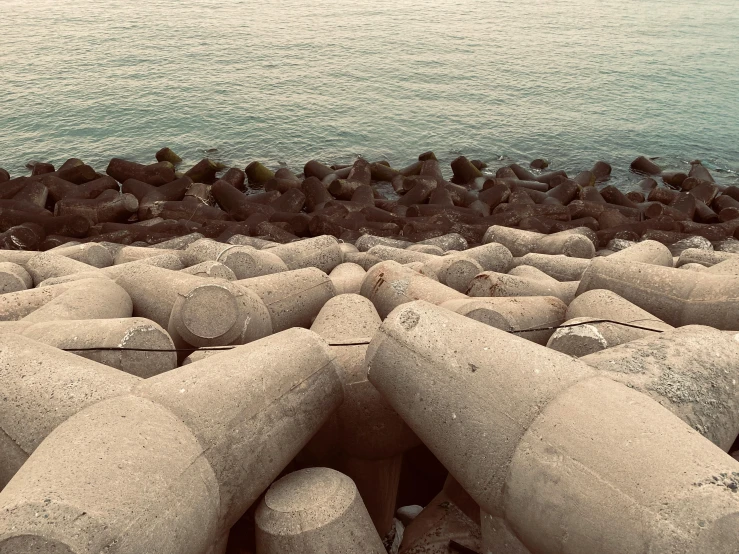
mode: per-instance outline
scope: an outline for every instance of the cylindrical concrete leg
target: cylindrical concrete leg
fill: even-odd
[[[466,291],[471,280],[477,275],[483,271],[482,267],[476,260],[460,255],[454,256],[437,256],[423,264],[421,273],[435,279],[449,287],[462,293]]]
[[[547,279],[527,277],[491,272],[482,272],[471,281],[466,295],[473,297],[539,296],[555,296],[568,305],[574,298],[579,282],[559,282],[544,275]],[[525,266],[521,266],[515,270],[521,270]]]
[[[0,321],[15,321],[23,318],[65,292],[70,288],[77,285],[76,281],[52,286],[45,286],[33,289],[24,290],[0,295]]]
[[[341,470],[354,479],[381,537],[389,530],[394,512],[402,452],[418,444],[418,439],[368,380],[364,363],[367,346],[382,322],[369,299],[353,294],[335,296],[323,306],[311,328],[328,342],[333,353],[344,389],[344,401],[337,411],[334,426],[329,430],[338,447],[345,455]],[[322,435],[317,440],[326,440]]]
[[[549,296],[534,296],[532,297],[509,297],[473,298],[447,301],[440,306],[480,322],[516,335],[544,346],[555,331],[554,327],[563,323],[567,307],[560,299]],[[532,330],[527,332],[520,332],[528,329]]]
[[[597,373],[585,364],[564,355],[517,338],[425,302],[417,302],[397,308],[386,319],[367,350],[369,378],[483,510],[496,517],[503,517],[529,551],[545,553],[600,552],[606,554],[645,550],[645,545],[657,552],[733,552],[739,536],[739,496],[728,492],[738,485],[739,463],[646,395]]]
[[[286,271],[289,269],[283,261],[269,250],[258,250],[249,246],[232,245],[220,243],[210,239],[201,239],[187,246],[183,255],[188,265],[193,265],[210,260],[219,261],[231,269],[238,279],[244,279]]]
[[[154,322],[143,318],[120,318],[118,319],[98,319],[67,321],[53,321],[34,324],[21,333],[27,337],[60,349],[64,349],[80,356],[142,378],[147,378],[175,368],[177,364],[176,352],[171,351],[174,347],[172,340],[165,330]],[[105,350],[105,348],[144,349],[151,349],[151,352],[139,351]],[[101,350],[85,351],[76,349],[102,348]]]
[[[734,259],[739,258],[739,254],[728,252],[720,252],[694,248],[684,250],[681,254],[675,266],[680,267],[689,263],[697,263],[709,267],[730,259]]]
[[[337,294],[348,294],[350,293],[359,294],[362,283],[366,275],[366,271],[360,266],[356,264],[347,262],[338,265],[332,270],[329,276],[334,285]]]
[[[344,261],[342,251],[336,238],[328,235],[323,235],[317,237],[280,245],[270,249],[269,252],[279,257],[287,266],[291,270],[314,267],[328,273],[335,267]]]
[[[36,285],[47,279],[54,277],[60,277],[70,275],[77,273],[88,273],[98,271],[97,269],[85,263],[77,261],[67,257],[44,252],[37,254],[29,260],[25,266],[26,269],[32,277]]]
[[[612,260],[618,260],[632,262],[637,262],[668,267],[673,267],[673,258],[669,248],[663,244],[652,240],[646,240],[628,247],[608,256]]]
[[[12,262],[0,262],[0,294],[3,294],[26,290],[33,287],[33,280],[29,273],[20,265]]]
[[[312,552],[354,554],[385,554],[385,549],[374,527],[355,485],[349,477],[328,468],[309,468],[289,474],[272,485],[258,508],[256,516],[257,530],[257,554],[282,554],[290,552]]]
[[[113,258],[110,253],[105,247],[93,242],[94,243],[90,243],[71,246],[64,245],[50,250],[53,254],[64,256],[97,268],[103,268],[113,265]]]
[[[712,274],[705,272],[696,273],[672,268],[634,262],[612,261],[613,255],[606,258],[594,260],[584,274],[578,290],[578,294],[595,289],[608,289],[671,325],[676,326],[695,324],[703,324],[726,330],[739,330],[739,277]]]
[[[333,284],[329,277],[320,269],[309,267],[301,269],[289,271],[242,280],[234,281],[235,284],[253,293],[262,300],[270,314],[273,332],[279,332],[292,327],[309,327],[312,321],[326,302],[335,296],[336,292]]]
[[[156,552],[162,554],[203,554],[222,536],[260,495],[340,403],[343,391],[324,340],[307,330],[293,329],[147,380],[139,380],[132,394],[99,402],[56,427],[0,494],[0,550],[9,554],[56,549],[60,552],[99,552],[114,543],[120,552]],[[44,526],[38,526],[38,513],[43,514]]]
[[[401,304],[421,299],[437,304],[454,299],[466,299],[465,295],[430,278],[420,274],[393,261],[386,261],[372,267],[367,273],[361,288],[361,294],[372,301],[381,318],[386,317],[393,309]]]
[[[0,380],[3,392],[0,396],[0,489],[3,488],[43,440],[60,424],[76,413],[107,398],[125,394],[140,381],[136,377],[19,335],[4,335],[0,336]]]
[[[131,298],[124,289],[109,279],[87,279],[73,282],[63,293],[23,318],[25,322],[39,323],[58,320],[78,320],[93,319],[126,318],[132,315],[133,306]]]
[[[725,451],[729,450],[739,433],[739,372],[736,367],[739,356],[739,334],[722,332],[709,327],[697,326],[684,326],[583,357],[581,361],[599,370],[611,378],[651,397]]]
[[[531,253],[519,258],[515,258],[512,263],[513,267],[522,266],[531,266],[536,268],[545,273],[549,276],[559,281],[579,281],[582,275],[589,265],[591,260],[581,258],[577,258],[560,255],[552,255]]]
[[[215,278],[230,281],[236,280],[236,276],[231,269],[220,262],[211,260],[190,266],[181,270],[184,273],[201,277]]]

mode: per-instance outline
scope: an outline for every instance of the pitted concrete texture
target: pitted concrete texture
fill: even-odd
[[[722,332],[712,328],[700,326],[686,326],[623,344],[602,352],[583,357],[581,361],[604,372],[610,377],[651,397],[725,451],[729,450],[739,432],[739,344],[738,334]]]
[[[256,513],[257,533],[257,554],[279,554],[289,552],[339,552],[349,554],[382,554],[386,552],[352,480],[343,474],[327,468],[311,468],[289,474],[273,484],[267,492]]]
[[[568,304],[574,299],[579,282],[559,282],[531,267],[521,266],[515,269],[519,275],[514,275],[491,272],[483,272],[476,276],[470,283],[466,294],[471,297],[503,297],[526,296],[553,296]],[[528,276],[519,276],[526,271]],[[533,270],[544,276],[533,274]]]
[[[413,270],[405,267],[393,261],[385,261],[374,266],[368,271],[361,288],[361,294],[372,301],[381,318],[385,317],[396,307],[405,303],[421,299],[437,304],[454,299],[463,299],[468,297],[461,293]]]
[[[660,266],[634,262],[612,261],[613,256],[594,260],[584,274],[578,290],[578,294],[595,289],[608,289],[671,325],[678,326],[693,324],[709,325],[724,330],[739,330],[739,277],[702,272],[698,273]]]
[[[334,285],[337,294],[359,294],[366,272],[362,267],[354,263],[346,262],[336,266],[329,275],[329,277]]]
[[[10,262],[0,262],[0,294],[4,294],[28,289],[33,287],[33,281],[30,275],[21,265]]]
[[[208,260],[188,267],[181,270],[184,273],[201,277],[206,277],[219,279],[223,279],[227,281],[232,281],[236,280],[236,276],[231,269],[220,262],[212,260]]]
[[[217,242],[213,240],[204,238],[188,245],[183,254],[184,262],[189,265],[193,265],[210,260],[221,262],[232,270],[237,279],[245,279],[289,270],[284,262],[269,250],[261,250],[248,246],[230,245]]]
[[[516,258],[512,261],[512,265],[516,267],[521,266],[529,266],[534,267],[551,277],[559,281],[579,281],[584,271],[589,265],[590,261],[586,259],[569,257],[562,255],[553,255],[530,253],[520,258]]]
[[[140,380],[136,377],[19,335],[1,334],[0,339],[0,378],[3,393],[0,397],[0,443],[0,486],[4,486],[50,432],[74,414],[105,399],[128,393]]]
[[[284,244],[272,248],[268,251],[280,258],[290,270],[294,270],[313,267],[327,273],[344,261],[342,252],[336,238],[327,235],[311,238],[292,243]]]
[[[325,303],[336,295],[335,287],[329,277],[322,270],[312,267],[294,270],[249,279],[234,281],[236,285],[246,289],[260,298],[270,315],[273,332],[279,332],[292,327],[308,327]]]
[[[120,370],[142,378],[147,378],[175,368],[177,364],[177,354],[171,351],[174,347],[172,340],[165,330],[154,322],[143,318],[126,318],[59,321],[51,321],[34,324],[21,332],[24,336],[60,349],[64,349],[91,360]],[[130,350],[105,350],[105,348],[144,349],[154,350],[150,352]],[[81,351],[76,349],[102,348],[101,350]]]
[[[563,323],[567,306],[558,298],[546,296],[535,296],[531,297],[516,297],[474,298],[454,300],[442,303],[441,307],[449,309],[459,314],[509,333],[513,332],[520,337],[544,345],[552,334],[555,327]]]
[[[636,262],[669,267],[673,267],[673,257],[668,247],[656,241],[650,240],[645,240],[627,247],[609,256],[609,260],[617,260],[625,262]]]
[[[513,532],[530,551],[546,553],[615,552],[733,552],[739,533],[739,496],[730,492],[730,488],[706,485],[713,476],[739,474],[739,463],[646,395],[597,373],[586,364],[421,301],[396,308],[386,319],[368,349],[369,379],[486,513],[506,520]]]

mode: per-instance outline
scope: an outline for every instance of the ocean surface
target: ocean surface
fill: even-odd
[[[299,172],[309,158],[344,164],[358,156],[404,166],[425,150],[434,150],[449,172],[448,162],[459,154],[486,161],[494,169],[511,161],[524,162],[544,156],[554,169],[583,170],[600,158],[614,165],[614,182],[625,188],[638,179],[627,171],[630,161],[639,154],[655,157],[665,168],[686,169],[688,160],[702,159],[721,183],[739,182],[739,12],[737,0],[690,1],[684,0],[373,0],[153,0],[132,2],[105,0],[0,0],[0,166],[18,176],[30,160],[60,162],[78,156],[102,171],[111,156],[150,162],[158,148],[170,146],[190,165],[205,156],[242,167],[256,158],[273,167],[285,165]]]

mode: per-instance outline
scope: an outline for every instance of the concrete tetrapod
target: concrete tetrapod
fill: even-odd
[[[474,320],[540,344],[545,345],[554,332],[554,328],[563,323],[567,307],[560,299],[550,296],[534,296],[530,297],[486,297],[451,300],[441,304],[442,307]],[[527,329],[532,329],[532,331],[520,332]]]
[[[39,323],[58,320],[73,320],[123,318],[131,317],[133,308],[132,300],[124,289],[109,279],[86,279],[72,282],[63,292],[22,318],[24,322]]]
[[[202,277],[207,277],[227,280],[228,281],[232,281],[237,279],[235,274],[231,269],[220,262],[208,260],[180,270],[185,273]]]
[[[342,400],[341,386],[325,342],[313,333],[300,329],[292,329],[138,383],[133,393],[97,402],[58,426],[41,444],[0,494],[0,550],[4,553],[48,552],[87,553],[104,551],[114,545],[117,553],[201,554],[214,545],[288,463]]]
[[[235,284],[257,296],[266,308],[271,319],[272,332],[279,332],[292,327],[308,327],[326,302],[337,294],[331,279],[323,271],[309,266],[308,268],[289,271],[242,280],[234,281]]]
[[[697,263],[709,267],[728,260],[739,258],[739,254],[728,252],[719,252],[706,250],[695,248],[690,248],[685,250],[681,253],[675,266],[676,267],[680,267],[689,263]]]
[[[0,294],[3,294],[25,290],[33,287],[33,281],[31,276],[21,265],[10,262],[0,262]]]
[[[524,266],[529,266],[534,267],[551,277],[559,281],[579,281],[582,275],[589,265],[591,260],[560,255],[552,255],[531,253],[519,258],[513,259],[511,264],[513,267]]]
[[[347,294],[352,293],[359,294],[366,272],[362,267],[357,264],[349,262],[345,262],[335,267],[328,276],[334,285],[337,294]]]
[[[335,267],[344,261],[342,252],[337,239],[329,235],[320,236],[280,245],[270,249],[269,252],[282,259],[290,270],[314,267],[328,273]]]
[[[440,304],[448,300],[459,299],[466,299],[467,296],[411,269],[403,266],[394,261],[385,261],[371,267],[364,280],[361,289],[361,295],[372,301],[380,317],[384,319],[393,309],[402,304],[420,299],[436,304]]]
[[[608,289],[671,325],[678,326],[693,324],[708,325],[724,330],[739,330],[739,277],[701,272],[694,272],[635,262],[612,261],[610,257],[594,260],[584,274],[578,290],[578,295],[593,289]]]
[[[529,253],[536,253],[567,256],[591,259],[595,254],[595,247],[592,241],[586,236],[569,230],[547,235],[525,230],[499,226],[491,226],[486,232],[483,238],[483,243],[489,243],[493,242],[501,244],[509,250],[514,257],[521,257]]]
[[[579,282],[559,282],[554,279],[530,266],[520,266],[512,270],[518,274],[504,274],[493,272],[482,272],[471,281],[466,294],[471,297],[503,297],[526,296],[553,296],[568,304],[574,299]]]
[[[257,537],[257,554],[281,554],[293,552],[310,553],[384,554],[386,551],[373,525],[356,487],[350,478],[334,470],[326,468],[309,468],[291,473],[277,481],[269,488],[256,513]]]
[[[369,379],[486,513],[506,520],[510,528],[526,547],[536,553],[625,552],[733,553],[739,534],[739,495],[730,492],[739,485],[739,464],[651,398],[597,373],[586,364],[422,301],[400,307],[388,316],[368,348]]]
[[[335,421],[325,427],[316,439],[329,444],[329,450],[344,453],[339,466],[356,484],[379,533],[384,536],[392,524],[403,452],[419,444],[418,439],[382,396],[367,379],[364,363],[367,346],[382,322],[370,300],[356,294],[343,294],[330,299],[322,308],[310,329],[327,341],[334,356],[344,390],[344,401],[334,415]]]
[[[401,249],[380,245],[371,248],[367,253],[382,260],[393,260],[401,264],[419,262],[423,264],[421,273],[455,290],[462,292],[467,288],[471,279],[484,270],[476,260],[461,255],[449,256],[441,256],[405,249]]]
[[[258,250],[252,247],[226,244],[209,239],[201,239],[188,245],[183,254],[184,261],[188,265],[193,265],[210,260],[221,262],[232,270],[238,279],[245,279],[289,270],[284,262],[269,250]]]
[[[583,357],[581,361],[601,371],[609,377],[651,397],[679,417],[694,429],[724,450],[728,452],[739,432],[739,335],[723,332],[706,326],[685,326],[634,341]]]
[[[669,267],[673,267],[673,257],[668,247],[661,243],[651,240],[645,240],[623,249],[609,256],[611,260],[627,261],[644,263]]]
[[[609,290],[595,289],[581,294],[572,301],[567,309],[565,325],[573,325],[569,327],[563,327],[555,331],[546,345],[550,348],[577,357],[583,356],[645,337],[649,337],[674,328],[656,317]],[[600,321],[610,320],[630,325]]]
[[[45,286],[33,289],[28,289],[0,295],[0,321],[12,321],[19,320],[61,295],[71,288],[80,286],[80,281],[75,281],[52,286]]]
[[[172,340],[165,330],[153,321],[142,318],[129,317],[114,319],[98,319],[63,321],[50,321],[34,324],[22,331],[24,336],[60,349],[64,349],[80,356],[142,378],[148,378],[178,367],[176,353],[165,351],[175,348]],[[132,350],[105,350],[105,348],[151,349],[151,352]],[[76,349],[101,348],[101,350],[81,351]]]
[[[141,380],[136,377],[19,335],[1,334],[0,339],[0,380],[2,387],[0,398],[0,489],[2,489],[50,432],[74,414],[105,399],[128,393]]]
[[[93,242],[94,243],[81,244],[72,246],[62,245],[48,251],[56,255],[61,255],[97,268],[102,268],[107,267],[113,264],[113,258],[110,253],[105,247]]]
[[[272,330],[268,311],[257,295],[236,285],[236,281],[228,281],[199,277],[176,271],[156,267],[140,263],[127,264],[124,270],[119,270],[116,280],[130,295],[134,306],[133,315],[154,321],[167,330],[176,345],[181,345],[181,341],[195,347],[241,344],[269,335]]]

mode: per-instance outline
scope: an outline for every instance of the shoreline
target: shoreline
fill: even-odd
[[[696,160],[682,171],[665,171],[643,155],[632,162],[629,169],[640,180],[626,193],[609,184],[612,167],[602,160],[575,175],[549,168],[545,159],[532,160],[528,165],[510,164],[491,171],[484,162],[459,156],[445,169],[452,177],[447,180],[433,151],[424,153],[404,168],[391,168],[387,162],[369,162],[361,158],[351,165],[326,165],[310,159],[298,174],[286,168],[272,170],[256,160],[244,168],[230,168],[206,158],[184,171],[178,170],[182,160],[170,148],[162,148],[148,166],[114,157],[102,172],[73,157],[57,168],[47,163],[34,163],[28,175],[12,176],[0,169],[0,229],[5,244],[13,248],[46,250],[63,244],[105,241],[119,244],[150,245],[195,232],[225,243],[236,234],[281,243],[327,234],[353,245],[363,234],[415,243],[451,233],[460,234],[469,245],[480,244],[488,228],[495,225],[548,234],[579,229],[590,235],[596,248],[607,248],[613,239],[629,241],[652,240],[671,246],[690,239],[689,244],[720,250],[739,251],[739,186],[717,184],[710,170]]]

